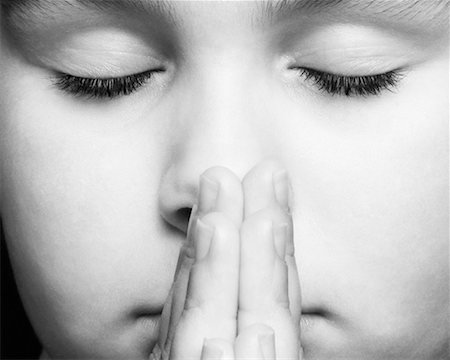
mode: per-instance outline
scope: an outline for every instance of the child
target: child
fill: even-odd
[[[448,159],[448,0],[237,1],[64,0],[1,0],[0,133],[0,212],[10,256],[24,306],[43,346],[43,358],[118,359],[144,358],[199,359],[219,358],[388,359],[445,359],[449,358]]]

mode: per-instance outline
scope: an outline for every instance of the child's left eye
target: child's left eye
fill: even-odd
[[[359,76],[338,75],[309,68],[303,68],[297,67],[291,69],[299,71],[300,76],[313,83],[319,90],[331,95],[351,97],[363,97],[380,95],[384,90],[392,91],[403,77],[401,70],[394,70],[384,73],[375,75]]]
[[[85,78],[63,73],[59,73],[53,80],[54,84],[58,89],[71,95],[94,99],[111,99],[128,95],[136,91],[146,83],[155,73],[164,72],[164,69],[153,69],[141,73],[129,75],[121,77],[103,78]]]

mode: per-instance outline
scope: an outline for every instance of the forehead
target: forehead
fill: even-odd
[[[210,26],[238,26],[243,23],[250,24],[273,24],[288,20],[304,19],[325,21],[358,22],[369,22],[409,30],[431,33],[448,29],[450,0],[291,0],[246,0],[234,1],[148,0],[2,0],[3,16],[7,18],[9,23],[18,25],[42,23],[60,19],[69,19],[95,12],[120,14],[124,17],[142,16],[147,15],[149,19],[163,19],[178,27],[188,24],[199,25],[203,28]]]
[[[35,8],[33,10],[64,9],[76,9],[87,8],[108,9],[112,8],[121,9],[136,9],[146,11],[173,12],[194,9],[198,11],[205,9],[212,12],[222,12],[234,8],[243,11],[255,11],[257,15],[279,15],[286,16],[292,12],[312,12],[336,10],[345,11],[362,12],[412,20],[417,17],[434,18],[448,14],[450,0],[319,0],[233,0],[229,1],[191,0],[1,0],[2,7],[9,12],[15,10]]]

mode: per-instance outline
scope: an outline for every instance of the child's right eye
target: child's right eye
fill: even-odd
[[[160,73],[166,70],[162,68],[158,68],[140,73],[120,77],[106,78],[85,78],[63,73],[57,74],[53,79],[54,85],[60,90],[71,95],[88,98],[89,99],[112,99],[132,94],[144,85],[156,73]]]

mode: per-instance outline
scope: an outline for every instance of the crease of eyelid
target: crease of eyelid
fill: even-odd
[[[305,56],[323,53],[350,54],[355,54],[361,56],[380,56],[393,57],[398,56],[394,54],[405,53],[405,50],[392,47],[394,46],[383,46],[377,45],[376,47],[372,46],[364,45],[366,46],[344,47],[333,47],[323,46],[309,47],[305,50],[298,51],[292,56]]]
[[[80,53],[76,51],[66,51],[62,49],[59,53],[46,52],[35,54],[34,58],[37,63],[50,70],[69,74],[80,77],[122,77],[140,73],[151,70],[160,70],[169,68],[169,64],[165,61],[161,60],[149,55],[131,54],[122,55],[121,53],[111,54],[110,52],[97,54],[88,52]]]
[[[334,59],[332,63],[322,59],[318,60],[314,59],[304,59],[303,60],[295,63],[302,65],[292,65],[287,69],[293,69],[301,67],[310,68],[320,68],[325,73],[348,77],[353,76],[353,77],[360,76],[373,76],[388,73],[395,69],[404,68],[406,63],[410,67],[412,64],[407,57],[401,58],[387,59],[383,57],[379,58],[372,58],[362,59],[358,57],[354,58]]]
[[[102,49],[94,48],[92,49],[63,49],[62,52],[68,52],[68,53],[72,52],[78,54],[95,54],[93,55],[103,54],[108,56],[111,55],[124,55],[131,56],[148,59],[152,59],[157,60],[154,56],[148,55],[138,54],[140,53],[130,51],[122,50],[118,50]]]

